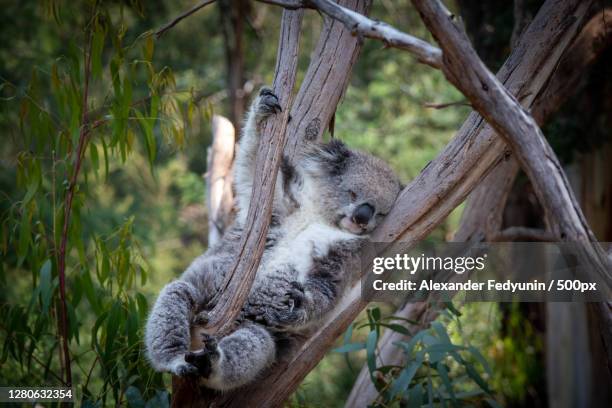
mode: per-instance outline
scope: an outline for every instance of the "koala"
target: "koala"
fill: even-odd
[[[145,339],[148,358],[157,371],[167,371],[179,376],[198,376],[205,387],[222,391],[236,388],[254,381],[260,373],[277,359],[279,337],[305,332],[334,308],[342,294],[350,275],[347,260],[357,253],[370,233],[390,210],[401,188],[398,178],[385,162],[369,154],[350,149],[342,141],[334,140],[328,143],[305,142],[293,162],[284,157],[276,182],[271,220],[263,254],[251,291],[237,321],[235,331],[221,338],[204,335],[204,349],[190,352],[190,326],[207,323],[207,314],[214,306],[226,273],[238,255],[240,238],[246,221],[254,175],[256,154],[261,131],[266,118],[281,111],[279,100],[269,88],[263,88],[249,110],[236,157],[234,175],[237,211],[236,219],[219,243],[194,260],[180,278],[168,284],[159,294],[147,321]]]

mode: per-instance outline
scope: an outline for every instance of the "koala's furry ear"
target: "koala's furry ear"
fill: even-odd
[[[304,156],[306,162],[305,167],[312,172],[317,173],[324,173],[332,175],[338,175],[343,173],[347,166],[352,153],[348,147],[341,141],[336,138],[327,143],[315,143],[311,144],[306,148]]]

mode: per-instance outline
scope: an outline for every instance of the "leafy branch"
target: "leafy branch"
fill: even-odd
[[[66,250],[68,238],[68,232],[75,190],[85,151],[89,132],[87,118],[89,86],[91,71],[91,61],[93,37],[91,31],[88,31],[87,45],[84,50],[84,81],[81,112],[80,130],[79,139],[76,151],[73,172],[66,196],[64,207],[64,220],[58,257],[58,269],[60,301],[60,331],[62,339],[63,358],[64,360],[65,380],[66,384],[71,385],[72,381],[71,363],[68,342],[68,327],[66,297],[66,280],[65,276],[66,268]],[[96,7],[96,2],[93,8],[93,14],[95,17]]]

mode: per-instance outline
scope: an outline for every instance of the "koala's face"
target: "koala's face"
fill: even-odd
[[[383,161],[369,154],[349,149],[341,142],[333,139],[330,143],[317,145],[308,152],[306,158],[305,172],[314,179],[316,187],[316,197],[312,197],[319,212],[332,224],[354,234],[363,234],[368,233],[374,229],[390,211],[401,189],[401,185],[397,177],[388,165]]]

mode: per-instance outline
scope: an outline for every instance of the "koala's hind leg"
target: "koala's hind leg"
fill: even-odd
[[[245,219],[248,210],[250,197],[253,184],[253,177],[260,133],[263,121],[267,117],[282,111],[277,97],[270,88],[265,87],[260,90],[259,94],[252,104],[248,113],[241,137],[235,163],[235,186],[239,217]]]
[[[205,347],[201,350],[190,353],[186,356],[186,360],[198,367],[200,374],[203,378],[203,384],[210,388],[218,390],[228,390],[245,385],[255,380],[260,373],[274,362],[276,350],[274,339],[271,334],[264,326],[251,322],[247,322],[230,335],[217,340],[209,336],[203,338]]]
[[[192,312],[198,302],[198,291],[192,284],[179,280],[170,283],[163,289],[155,303],[146,325],[145,342],[148,356],[154,368],[159,371],[168,371],[180,376],[191,375],[196,375],[199,371],[197,367],[185,361],[185,354],[189,351],[190,341],[190,323]]]

